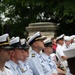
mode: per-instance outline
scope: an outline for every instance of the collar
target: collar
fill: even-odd
[[[51,56],[46,55],[48,54],[42,53],[43,59],[46,60],[51,61]]]
[[[19,64],[24,65],[24,62],[20,60],[18,62]]]

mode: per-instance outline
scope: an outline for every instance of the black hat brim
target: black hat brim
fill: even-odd
[[[3,46],[5,47],[1,47],[8,50],[12,50],[14,48],[10,46]]]

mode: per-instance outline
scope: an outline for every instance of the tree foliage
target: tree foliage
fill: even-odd
[[[14,0],[16,1],[12,0],[2,0],[0,4],[0,13],[4,13],[5,15],[5,17],[11,18],[3,23],[1,20],[1,25],[4,24],[4,25],[8,25],[9,26],[10,24],[11,30],[10,35],[13,36],[13,35],[15,36],[17,35],[21,37],[25,37],[24,36],[25,27],[29,25],[27,24],[34,22],[32,23],[37,22],[54,22],[58,24],[59,22],[58,28],[57,35],[61,35],[59,34],[64,33],[67,35],[69,35],[74,34],[75,28],[74,30],[75,14],[75,0]]]

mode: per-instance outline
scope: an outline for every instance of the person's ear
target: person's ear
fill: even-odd
[[[26,51],[22,50],[22,54],[23,53]]]
[[[37,47],[36,41],[35,43],[34,41],[33,45]]]
[[[10,52],[10,55],[14,56],[15,53],[12,49]]]

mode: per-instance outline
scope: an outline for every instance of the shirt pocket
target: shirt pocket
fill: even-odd
[[[47,64],[41,63],[43,70],[45,74],[49,72],[47,66],[45,65]]]

